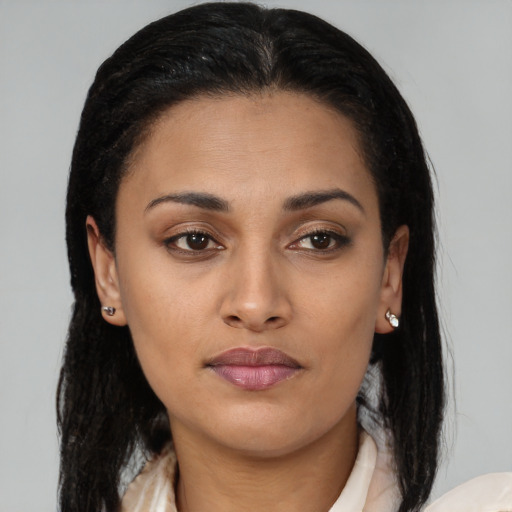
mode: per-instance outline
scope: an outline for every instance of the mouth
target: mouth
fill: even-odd
[[[222,353],[208,362],[206,366],[212,370],[215,374],[234,385],[243,389],[252,391],[263,390],[273,386],[282,381],[288,380],[301,371],[302,367],[297,361],[278,349],[265,347],[260,349],[242,348],[235,348]]]

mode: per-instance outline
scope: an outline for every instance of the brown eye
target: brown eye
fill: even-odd
[[[321,233],[310,236],[310,241],[311,245],[316,249],[323,250],[327,249],[331,246],[332,238],[330,234],[324,233]]]
[[[185,237],[186,246],[193,250],[202,250],[207,248],[209,243],[210,239],[209,237],[203,234],[190,234]]]
[[[212,249],[222,249],[222,246],[215,241],[210,234],[199,232],[189,232],[176,235],[166,240],[165,244],[169,250],[177,250],[182,252],[190,252],[188,253],[208,251]]]
[[[291,246],[293,248],[306,249],[304,250],[323,252],[328,252],[337,250],[350,243],[349,238],[339,233],[327,231],[318,231],[303,237]]]

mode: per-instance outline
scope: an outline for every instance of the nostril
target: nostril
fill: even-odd
[[[270,328],[275,329],[279,328],[283,326],[287,323],[285,319],[279,316],[273,316],[271,317],[270,317],[266,320],[265,325]]]
[[[267,317],[265,320],[265,316],[253,315],[249,314],[245,315],[239,315],[233,314],[224,316],[223,319],[224,323],[235,328],[243,328],[255,331],[263,331],[267,329],[276,329],[282,327],[287,323],[285,319],[278,315]]]

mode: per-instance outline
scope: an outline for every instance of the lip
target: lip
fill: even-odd
[[[237,348],[226,351],[211,359],[206,365],[218,376],[240,388],[253,391],[266,389],[282,381],[290,379],[298,373],[302,368],[297,361],[278,349],[267,347],[257,349],[249,348]]]

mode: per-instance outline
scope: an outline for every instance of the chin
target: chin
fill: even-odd
[[[268,404],[265,406],[239,409],[231,412],[230,421],[218,422],[216,430],[209,433],[212,439],[226,448],[248,457],[261,458],[269,458],[282,457],[305,449],[331,433],[337,435],[341,430],[345,430],[348,422],[352,423],[352,415],[348,414],[336,417],[324,414],[322,419],[318,415],[312,424],[307,421],[309,415],[295,411],[291,412],[281,405],[278,412]],[[355,416],[353,421],[355,425]]]
[[[236,432],[236,437],[230,436],[224,440],[224,446],[231,451],[238,452],[240,455],[251,458],[262,458],[271,459],[285,456],[298,451],[314,441],[314,436],[290,436],[289,432],[278,431],[278,428],[271,428],[267,427],[264,429],[259,429],[255,428],[249,429],[241,436],[240,431]]]

